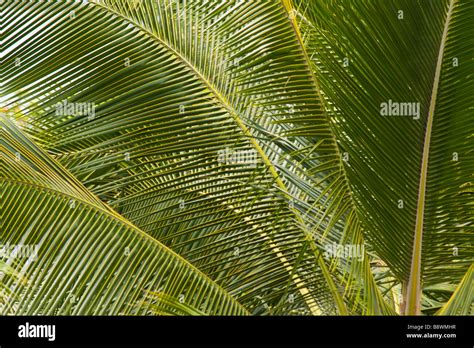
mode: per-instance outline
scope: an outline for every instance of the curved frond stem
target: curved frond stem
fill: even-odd
[[[447,14],[439,50],[432,91],[424,140],[422,160],[421,164],[416,217],[413,245],[413,250],[410,274],[407,287],[405,315],[417,315],[421,314],[421,294],[422,290],[421,277],[422,244],[423,236],[424,215],[427,179],[431,137],[433,121],[437,98],[445,47],[447,39],[451,17],[456,0],[451,0]]]

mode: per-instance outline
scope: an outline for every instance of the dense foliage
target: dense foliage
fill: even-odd
[[[467,0],[359,0],[203,1],[178,0],[1,1],[2,26],[0,146],[1,214],[0,239],[4,251],[0,262],[0,314],[36,314],[301,315],[473,314],[473,187],[473,80],[474,2]]]

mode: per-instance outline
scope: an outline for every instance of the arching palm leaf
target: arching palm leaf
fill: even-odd
[[[366,229],[366,233],[378,253],[403,285],[407,300],[406,313],[413,314],[420,312],[422,287],[447,282],[459,282],[473,260],[472,237],[472,217],[473,201],[470,187],[473,170],[472,151],[472,99],[467,91],[472,90],[472,60],[467,56],[466,43],[473,38],[473,28],[469,24],[474,8],[469,1],[400,1],[387,2],[367,1],[352,1],[340,6],[339,2],[321,1],[312,3],[300,2],[300,22],[307,36],[306,45],[313,59],[312,66],[332,107],[333,128],[350,158],[346,168],[360,217]],[[419,103],[419,115],[414,114],[410,117],[382,116],[382,104],[390,102]]]

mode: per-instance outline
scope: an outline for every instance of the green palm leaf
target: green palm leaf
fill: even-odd
[[[474,265],[471,265],[459,284],[457,288],[449,300],[437,313],[439,315],[474,315],[474,294],[472,290],[474,283]]]
[[[340,6],[337,2],[321,1],[313,3],[300,2],[301,24],[307,36],[306,45],[313,59],[313,69],[320,78],[323,90],[330,102],[334,130],[350,158],[347,168],[348,177],[362,222],[367,228],[365,233],[379,255],[390,267],[406,293],[406,313],[413,314],[420,312],[422,287],[450,281],[459,282],[473,261],[472,236],[472,197],[469,192],[474,165],[470,158],[473,120],[467,115],[473,107],[467,92],[472,86],[472,61],[467,55],[466,42],[472,40],[473,28],[469,25],[474,6],[468,1],[394,1],[390,2],[364,1],[353,1]],[[390,101],[421,103],[419,117],[381,117],[381,103]]]
[[[7,19],[3,34],[0,97],[10,120],[2,116],[2,219],[1,242],[40,244],[46,254],[36,262],[7,263],[34,285],[26,286],[7,276],[3,288],[20,297],[3,308],[7,313],[208,315],[213,314],[372,314],[465,313],[469,308],[469,268],[473,261],[472,234],[472,122],[466,115],[471,110],[472,60],[467,54],[473,31],[470,19],[474,8],[467,0],[315,1],[300,0],[227,2],[175,1],[100,0],[76,2],[7,2],[0,5]],[[409,117],[383,116],[381,106],[392,101],[419,105],[419,112]],[[335,247],[358,247],[358,257],[331,255]]]
[[[98,200],[59,165],[21,133],[22,132],[2,114],[2,158],[10,169],[2,173],[2,191],[5,201],[2,219],[2,240],[12,245],[38,244],[40,252],[36,261],[26,258],[19,260],[14,268],[20,275],[25,275],[29,282],[28,286],[11,282],[6,283],[14,293],[23,293],[19,301],[10,301],[2,312],[21,314],[137,314],[149,312],[144,290],[153,291],[157,289],[172,297],[182,296],[188,305],[199,308],[210,314],[234,315],[248,312],[223,289],[182,258],[143,232]]]
[[[194,66],[190,67],[186,57],[155,35],[144,30],[149,49],[129,58],[133,63],[124,71],[124,66],[106,62],[126,60],[125,55],[118,57],[114,49],[98,51],[94,47],[79,53],[72,46],[64,47],[59,42],[47,51],[88,66],[97,64],[103,69],[107,66],[107,77],[81,68],[76,69],[80,83],[72,90],[63,87],[61,94],[41,93],[51,96],[27,111],[37,110],[38,114],[31,123],[30,134],[48,149],[97,195],[104,199],[139,227],[166,244],[200,267],[228,290],[253,303],[257,294],[264,295],[264,303],[279,303],[291,294],[297,298],[292,307],[308,306],[319,312],[318,306],[332,302],[331,296],[339,297],[330,274],[318,254],[307,227],[303,226],[298,212],[288,209],[288,192],[269,158],[251,135],[231,103],[226,101]],[[95,100],[98,104],[97,118],[89,122],[77,117],[57,118],[52,106],[73,93],[80,93],[71,100]],[[217,153],[228,147],[243,151],[256,151],[260,162],[256,169],[238,165],[220,166]],[[14,105],[19,98],[29,98],[12,84],[10,105]],[[66,86],[71,75],[56,75],[53,85]],[[110,82],[117,86],[115,97],[104,93],[103,86]],[[85,38],[82,32],[68,33],[71,43]],[[222,216],[238,211],[241,218],[222,222]],[[48,65],[41,73],[46,77],[57,69],[57,65]],[[109,31],[102,33],[95,25],[93,34],[105,41]],[[83,7],[77,7],[75,21],[85,17]],[[89,13],[104,14],[104,8],[89,7]],[[21,81],[38,81],[37,76],[30,76],[27,71]],[[56,36],[73,28],[59,26]],[[297,272],[293,272],[293,263],[303,258]],[[130,163],[124,163],[124,153],[130,153]],[[179,211],[180,202],[185,202],[186,211]],[[234,256],[235,248],[239,248],[239,260]],[[312,245],[308,250],[302,248],[308,242]],[[80,92],[80,85],[89,87]],[[129,53],[139,48],[127,48]]]

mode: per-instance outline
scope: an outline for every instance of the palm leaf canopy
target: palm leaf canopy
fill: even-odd
[[[39,259],[9,263],[29,284],[6,278],[6,288],[23,295],[0,308],[6,313],[83,314],[220,314],[389,314],[427,311],[467,311],[469,268],[473,261],[472,234],[472,119],[465,115],[471,111],[472,62],[467,54],[472,28],[473,5],[466,1],[447,0],[428,5],[426,1],[338,1],[175,1],[100,0],[77,2],[7,2],[0,5],[5,19],[1,89],[2,107],[2,243],[40,245]],[[380,116],[380,104],[388,101],[419,102],[419,118]],[[328,258],[324,251],[336,244],[363,246],[358,258]],[[407,304],[397,300],[397,291],[407,299]]]
[[[473,107],[470,92],[472,88],[472,61],[467,52],[474,33],[471,23],[474,7],[470,1],[440,1],[435,4],[427,1],[353,2],[343,8],[335,2],[314,2],[305,7],[304,15],[299,17],[307,37],[306,46],[313,52],[312,67],[320,77],[322,87],[331,103],[336,132],[340,132],[341,145],[350,158],[347,171],[360,217],[367,228],[367,234],[381,258],[386,262],[399,280],[407,285],[407,291],[420,294],[420,283],[428,286],[445,282],[459,282],[473,261],[472,234],[473,219],[472,178],[474,164],[472,159]],[[380,104],[390,102],[419,103],[419,114],[411,117],[382,117]]]

